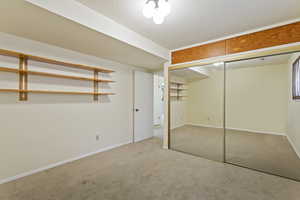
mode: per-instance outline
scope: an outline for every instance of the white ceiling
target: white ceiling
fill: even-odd
[[[145,0],[77,0],[77,1],[102,14],[148,38],[164,47],[170,49],[174,49],[189,45],[195,44],[250,30],[286,21],[295,19],[300,17],[300,0],[169,0],[172,5],[172,10],[170,14],[162,25],[155,25],[151,19],[144,18],[142,14],[142,10]]]
[[[154,70],[162,67],[163,64],[166,60],[120,41],[106,35],[93,30],[65,18],[54,14],[48,11],[33,5],[23,0],[6,0],[5,2],[1,2],[0,11],[0,32],[3,32],[30,39],[42,42],[94,56],[115,61],[122,63]]]
[[[106,16],[118,23],[131,29],[136,32],[139,37],[133,37],[129,34],[131,41],[134,41],[142,35],[146,37],[142,41],[154,42],[152,46],[157,44],[172,49],[201,42],[252,29],[297,18],[300,18],[300,0],[264,0],[262,5],[261,0],[242,1],[238,0],[169,0],[172,5],[172,11],[163,25],[155,25],[151,19],[147,19],[142,16],[142,10],[145,0],[58,0],[54,1],[34,0],[26,0],[30,1],[48,4],[54,3],[60,11],[71,12],[74,10],[68,10],[68,6],[63,7],[63,1],[77,5],[96,15]],[[23,0],[8,0],[1,2],[0,11],[0,31],[22,37],[42,42],[83,53],[115,61],[122,63],[154,70],[161,68],[163,64],[166,60],[164,56],[160,56],[154,53],[112,36],[96,30],[92,28],[68,19],[62,14],[55,14],[39,7],[33,5]],[[87,17],[87,22],[92,22],[99,26],[111,28],[110,26],[113,22],[104,25],[99,22],[98,18],[88,17],[87,13],[77,12],[74,16],[80,19]],[[114,31],[121,36],[125,34],[123,31]],[[146,46],[145,42],[141,42],[138,44]],[[92,9],[88,9],[83,4],[87,6]],[[168,54],[168,50],[163,48]]]
[[[208,77],[209,76],[204,73],[198,72],[188,68],[187,69],[175,70],[170,72],[172,78],[172,75],[179,77],[184,78],[184,80],[189,81],[199,80],[204,79]]]

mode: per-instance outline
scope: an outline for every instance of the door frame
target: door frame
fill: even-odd
[[[133,129],[132,138],[132,143],[135,143],[135,70],[132,70],[132,103],[133,101],[132,108],[132,131]]]

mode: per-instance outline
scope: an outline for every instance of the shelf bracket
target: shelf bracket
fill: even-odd
[[[180,84],[177,84],[177,100],[179,101],[180,97],[179,94],[180,96],[179,90]]]
[[[99,97],[98,92],[99,94],[99,82],[97,81],[98,79],[98,75],[99,77],[98,72],[99,74],[98,70],[94,70],[94,101],[98,101]]]
[[[24,101],[28,100],[28,91],[27,93],[28,87],[28,76],[27,72],[28,68],[28,58],[26,56],[20,55],[19,58],[19,91],[20,89],[19,95],[19,99],[20,101]]]

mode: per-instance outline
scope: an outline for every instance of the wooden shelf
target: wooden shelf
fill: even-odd
[[[170,88],[170,90],[188,90],[185,88]]]
[[[15,89],[0,89],[0,92],[8,92],[6,93],[13,92],[21,92],[21,90]]]
[[[176,82],[172,81],[169,83],[174,84],[181,85],[185,85],[185,83],[180,82]]]
[[[170,97],[178,97],[176,98],[181,97],[188,97],[186,96],[180,96],[174,95],[176,96],[171,95]]]
[[[18,52],[11,51],[7,50],[0,49],[0,55],[2,55],[14,57],[18,58],[22,57],[26,57],[27,59],[35,61],[40,62],[51,64],[59,65],[67,67],[69,67],[86,70],[95,71],[95,70],[99,72],[106,73],[110,73],[114,72],[114,71],[97,67],[84,65],[80,64],[76,64],[67,62],[50,59],[42,57],[35,56]]]
[[[78,80],[94,81],[101,82],[107,82],[105,83],[115,82],[110,80],[97,79],[85,77],[74,76],[58,74],[51,73],[45,72],[29,71],[30,70],[26,71],[17,69],[2,67],[0,67],[0,71],[6,72],[17,73],[25,73],[33,75],[43,76],[59,78],[71,79]]]
[[[27,90],[11,89],[0,89],[0,92],[23,92],[32,93],[49,94],[60,94],[77,95],[115,95],[115,93],[104,93],[98,92],[100,93],[90,92],[84,92],[68,91],[57,91],[41,90]]]
[[[293,96],[293,100],[300,100],[300,96],[295,96],[294,98]]]

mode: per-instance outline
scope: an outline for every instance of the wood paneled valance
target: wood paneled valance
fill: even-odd
[[[282,45],[291,43],[300,42],[300,22],[294,23],[266,30],[248,34],[220,41],[198,46],[176,51],[172,52],[172,64],[176,64],[180,63],[189,62],[202,59],[209,58],[243,52]]]

